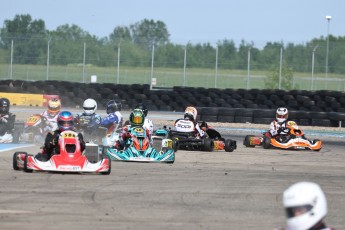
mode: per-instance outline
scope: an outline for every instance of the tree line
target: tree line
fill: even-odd
[[[33,20],[29,14],[15,16],[12,20],[5,20],[0,31],[0,63],[9,63],[11,47],[14,43],[13,54],[13,63],[20,64],[46,64],[48,45],[50,52],[49,61],[50,65],[62,65],[82,63],[84,46],[86,45],[86,63],[102,67],[113,66],[117,59],[118,52],[121,52],[121,64],[128,66],[150,66],[153,47],[154,49],[155,67],[181,68],[185,62],[188,68],[214,68],[217,60],[218,68],[231,70],[246,69],[249,55],[251,70],[271,70],[279,66],[281,52],[283,55],[284,65],[296,72],[310,72],[312,68],[312,54],[314,54],[314,72],[325,72],[327,37],[315,38],[304,44],[300,44],[276,42],[268,42],[262,49],[257,48],[254,43],[243,40],[238,46],[232,39],[219,40],[215,46],[209,43],[185,44],[175,44],[170,41],[170,35],[167,27],[164,22],[145,19],[128,26],[116,26],[108,37],[99,38],[76,25],[65,24],[57,27],[56,30],[47,30],[43,20]],[[328,73],[345,73],[345,37],[329,35],[329,44]],[[186,62],[183,61],[186,56]]]

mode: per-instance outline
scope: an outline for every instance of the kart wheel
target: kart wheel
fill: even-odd
[[[243,140],[243,145],[246,145],[244,146],[254,148],[255,146],[256,145],[252,145],[251,146],[250,141],[252,137],[253,139],[254,135],[246,135],[244,141]]]
[[[103,156],[103,159],[108,159],[108,167],[109,167],[108,171],[104,172],[101,172],[102,175],[109,175],[111,172],[111,159],[107,156]]]
[[[13,169],[15,170],[19,170],[19,168],[17,164],[17,158],[18,154],[23,154],[23,152],[15,152],[13,156]]]
[[[230,139],[226,139],[228,140],[225,140],[225,151],[228,152],[233,152],[236,148],[236,142]]]
[[[263,148],[265,149],[269,149],[271,146],[271,138],[269,137],[264,137],[263,144]]]
[[[213,141],[211,139],[207,138],[205,139],[203,139],[203,151],[205,151],[209,152],[213,151]]]
[[[173,142],[172,146],[174,151],[177,152],[179,148],[178,141],[177,140],[173,140]]]
[[[34,170],[30,169],[27,168],[28,156],[32,156],[34,155],[30,155],[26,154],[25,156],[24,165],[24,171],[30,173],[34,172],[32,171]]]

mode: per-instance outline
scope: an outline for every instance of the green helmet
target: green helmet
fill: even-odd
[[[142,110],[140,109],[134,109],[131,113],[129,119],[131,126],[143,126],[145,118],[145,116]]]

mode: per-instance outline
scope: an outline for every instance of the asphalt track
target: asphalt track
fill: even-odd
[[[177,151],[175,164],[135,163],[113,162],[111,175],[39,173],[28,173],[12,170],[12,156],[15,151],[24,150],[30,153],[37,153],[40,146],[30,146],[0,152],[0,229],[173,229],[274,229],[284,227],[285,215],[282,205],[282,192],[291,184],[298,181],[312,181],[320,184],[327,196],[329,211],[325,220],[327,224],[337,229],[345,229],[345,158],[343,138],[331,136],[313,137],[325,140],[323,149],[319,152],[301,151],[265,150],[261,147],[247,148],[241,144],[245,135],[253,130],[235,130],[225,137],[237,140],[238,147],[233,153],[219,152],[197,152]]]

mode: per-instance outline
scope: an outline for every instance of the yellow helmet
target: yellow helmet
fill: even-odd
[[[48,101],[48,112],[50,116],[54,116],[58,114],[60,111],[61,105],[61,101],[57,98],[53,98]]]
[[[184,114],[184,118],[186,118],[190,119],[194,121],[196,121],[197,115],[197,109],[194,107],[189,106],[189,107],[186,108]]]

